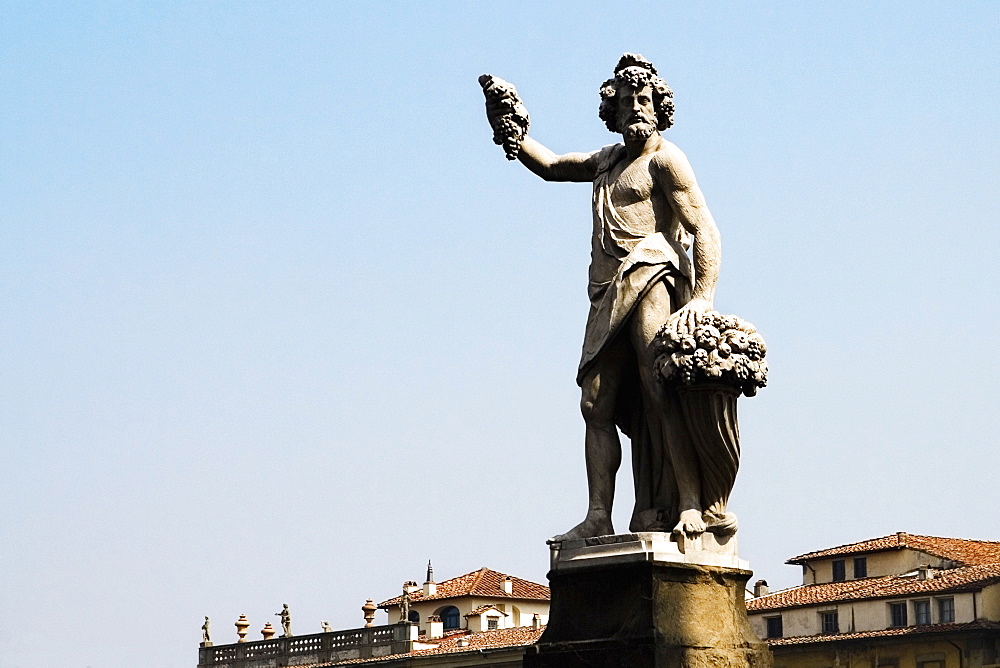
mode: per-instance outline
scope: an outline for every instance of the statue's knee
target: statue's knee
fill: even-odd
[[[581,410],[584,420],[588,427],[599,427],[613,425],[613,413],[605,403],[592,396],[584,395],[581,401]]]

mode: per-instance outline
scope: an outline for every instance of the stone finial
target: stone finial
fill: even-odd
[[[246,643],[246,637],[250,624],[245,614],[241,614],[235,624],[237,631],[238,638],[238,643]]]
[[[372,627],[374,620],[377,608],[372,599],[367,599],[365,603],[361,608],[365,622],[365,627]],[[404,587],[404,596],[405,594],[405,585]]]
[[[262,636],[264,640],[270,640],[276,634],[276,630],[275,630],[270,622],[266,622],[264,626],[261,631]]]
[[[430,560],[428,560],[426,578],[425,582],[434,583],[434,577],[433,568]]]

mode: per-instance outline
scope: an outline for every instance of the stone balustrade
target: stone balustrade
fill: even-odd
[[[416,623],[398,623],[391,625],[366,627],[362,628],[289,637],[284,637],[214,646],[200,647],[198,668],[275,668],[363,658],[374,658],[411,651],[418,635]]]

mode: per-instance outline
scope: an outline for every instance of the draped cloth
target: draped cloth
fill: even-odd
[[[597,359],[617,335],[629,336],[623,330],[636,306],[654,285],[663,282],[671,294],[672,308],[676,310],[691,299],[691,264],[686,251],[691,239],[676,220],[664,232],[649,210],[648,217],[621,215],[612,200],[614,167],[625,158],[624,144],[617,144],[600,150],[593,192],[593,233],[589,289],[590,307],[577,379],[579,385]],[[617,426],[631,441],[633,471],[636,501],[630,525],[631,531],[670,531],[676,523],[678,511],[677,486],[665,441],[675,439],[691,442],[676,392],[668,391],[666,419],[650,413],[654,410],[652,398],[644,395],[634,352],[623,370],[615,406]]]

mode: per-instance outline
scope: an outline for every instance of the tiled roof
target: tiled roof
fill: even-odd
[[[437,584],[435,595],[425,596],[422,588],[410,594],[411,605],[422,601],[452,598],[462,596],[475,596],[495,598],[550,600],[549,587],[502,573],[484,567],[478,570]],[[401,596],[397,596],[378,604],[379,609],[383,609],[400,604]],[[512,584],[512,593],[508,594],[502,588],[505,577],[510,577]]]
[[[493,610],[505,616],[509,616],[506,613],[500,610],[494,605],[484,605],[476,608],[463,616],[468,617],[480,615],[489,610]]]
[[[954,624],[944,624],[915,626],[848,633],[788,637],[767,639],[767,643],[771,646],[778,646],[797,645],[887,637],[902,636],[929,633],[951,633],[959,631],[994,630],[1000,630],[1000,623],[983,620],[978,620],[973,622]]]
[[[916,575],[894,575],[839,582],[803,585],[771,593],[746,601],[747,611],[751,612],[863,599],[886,598],[929,592],[939,593],[978,590],[985,586],[1000,582],[1000,562],[977,566],[967,566],[932,572],[934,576],[920,581]]]
[[[953,560],[964,565],[980,565],[1000,562],[1000,542],[937,537],[911,534],[899,533],[804,554],[788,559],[787,564],[800,564],[809,560],[826,557],[909,548],[925,552],[940,558]]]
[[[379,662],[432,655],[449,654],[465,652],[478,652],[482,650],[522,647],[534,644],[544,630],[545,626],[535,629],[529,626],[479,632],[468,634],[454,634],[437,640],[438,645],[434,648],[417,650],[407,653],[367,659],[356,659],[319,665],[326,666],[362,664],[375,664]],[[458,644],[461,638],[468,644],[462,646]]]

